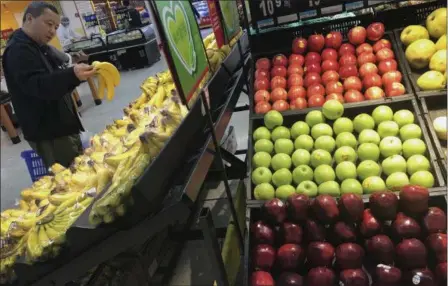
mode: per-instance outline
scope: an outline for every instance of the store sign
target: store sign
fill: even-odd
[[[201,36],[191,5],[188,1],[153,1],[154,7],[160,21],[156,21],[159,35],[162,37],[162,44],[166,45],[165,54],[169,63],[171,73],[175,80],[177,89],[187,104],[208,70],[208,63]]]
[[[221,48],[225,43],[224,35],[224,31],[219,10],[218,1],[216,0],[208,0],[207,2],[208,4],[211,21],[213,30],[218,48]]]
[[[239,21],[239,17],[238,8],[236,0],[219,0],[219,3],[223,21],[225,35],[228,42],[239,32],[240,25]]]

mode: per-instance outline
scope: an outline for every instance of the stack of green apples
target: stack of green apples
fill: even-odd
[[[358,114],[353,120],[343,116],[344,108],[338,100],[331,100],[326,102],[321,110],[313,110],[307,114],[304,121],[297,121],[289,128],[283,125],[283,116],[276,110],[269,111],[264,117],[264,126],[258,127],[253,134],[255,154],[252,159],[252,181],[255,185],[254,192],[255,199],[268,200],[275,197],[285,199],[295,193],[302,193],[312,197],[322,193],[337,196],[345,193],[366,194],[386,190],[400,190],[404,185],[413,184],[429,188],[434,186],[434,178],[430,170],[430,163],[427,157],[427,147],[422,138],[422,130],[414,121],[414,114],[408,110],[399,110],[394,113],[390,107],[383,105],[376,107],[371,115],[364,113]]]

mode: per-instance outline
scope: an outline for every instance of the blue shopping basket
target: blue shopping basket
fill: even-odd
[[[42,158],[38,156],[38,154],[33,150],[26,150],[21,153],[21,156],[25,161],[32,180],[34,182],[38,180],[39,178],[48,174],[48,171],[46,167]]]

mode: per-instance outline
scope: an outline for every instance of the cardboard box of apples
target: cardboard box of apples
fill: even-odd
[[[350,286],[413,286],[417,285],[434,286],[447,286],[447,221],[446,212],[447,202],[444,196],[430,197],[427,188],[409,185],[399,193],[387,191],[374,193],[365,204],[359,195],[345,194],[337,200],[329,195],[320,195],[314,199],[302,194],[296,194],[288,198],[286,202],[276,199],[266,201],[262,207],[250,209],[247,218],[249,228],[247,232],[246,242],[249,248],[245,257],[246,280],[244,285],[257,286],[333,286],[337,285]]]
[[[348,41],[343,41],[344,35],[337,31],[330,32],[326,35],[317,34],[304,38],[296,38],[292,43],[292,47],[286,54],[276,54],[256,59],[255,65],[253,86],[254,94],[253,111],[258,114],[263,114],[272,109],[277,111],[296,110],[322,106],[325,101],[335,99],[343,103],[357,103],[365,101],[378,100],[383,101],[387,97],[405,96],[412,97],[409,80],[404,74],[395,51],[397,49],[392,33],[385,33],[385,28],[383,24],[377,22],[370,25],[366,28],[359,26],[350,29],[346,37]]]
[[[251,159],[249,166],[251,173],[251,198],[257,200],[268,200],[274,198],[286,199],[294,193],[302,193],[312,197],[322,193],[337,197],[345,193],[352,193],[368,195],[386,189],[398,190],[408,184],[420,185],[429,188],[445,186],[439,165],[434,164],[435,156],[426,128],[416,106],[416,101],[403,100],[383,105],[345,108],[338,100],[330,100],[323,105],[322,110],[314,110],[304,114],[283,114],[274,110],[269,111],[263,118],[252,118],[250,131],[251,140],[248,154]]]

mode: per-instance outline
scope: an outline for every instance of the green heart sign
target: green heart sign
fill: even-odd
[[[182,3],[178,2],[170,1],[170,5],[163,8],[162,13],[162,20],[164,24],[165,31],[168,40],[176,55],[189,74],[192,75],[196,69],[196,52],[195,52],[193,39],[191,33],[190,22],[188,21],[187,14]]]
[[[223,17],[224,23],[226,27],[226,33],[229,40],[233,37],[235,32],[238,30],[239,26],[239,22],[238,9],[236,3],[236,1],[222,0],[219,3]]]

